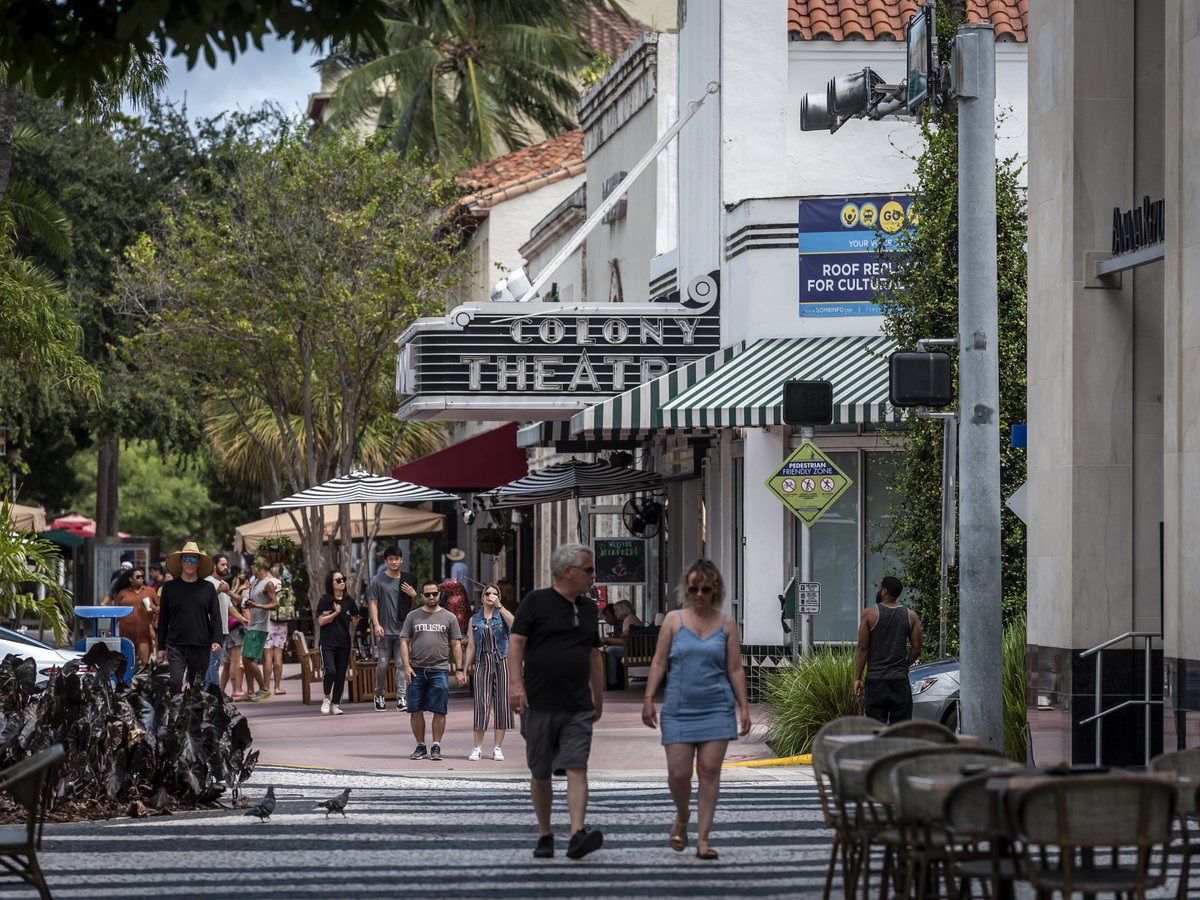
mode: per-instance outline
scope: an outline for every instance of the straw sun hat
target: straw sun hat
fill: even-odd
[[[214,562],[210,557],[202,552],[194,541],[188,541],[180,551],[168,555],[165,561],[166,570],[176,577],[180,577],[182,572],[182,559],[184,555],[199,557],[197,569],[198,577],[205,578],[214,571]]]
[[[456,547],[454,547],[447,552],[446,556],[450,561],[455,562],[465,559],[466,555],[464,551]]]

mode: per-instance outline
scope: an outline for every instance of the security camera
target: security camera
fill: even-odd
[[[468,507],[463,510],[462,514],[463,522],[468,525],[472,524],[476,518],[476,511]]]
[[[522,299],[528,292],[532,284],[524,267],[520,267],[509,272],[495,284],[490,295],[492,301],[501,302],[510,302]]]

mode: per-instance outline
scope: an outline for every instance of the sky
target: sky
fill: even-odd
[[[232,64],[226,56],[219,56],[216,69],[209,68],[202,56],[190,72],[183,57],[167,57],[170,80],[165,92],[168,98],[180,104],[186,96],[188,119],[210,118],[228,110],[249,110],[269,100],[279,104],[286,114],[303,116],[306,112],[308,95],[320,90],[320,76],[310,67],[320,57],[307,46],[293,55],[290,42],[268,38],[264,40],[264,51],[258,51],[252,46]]]

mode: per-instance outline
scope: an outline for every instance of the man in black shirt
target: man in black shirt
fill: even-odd
[[[864,715],[887,724],[912,719],[912,694],[908,676],[910,667],[920,655],[922,644],[922,625],[916,612],[897,603],[904,586],[897,577],[887,576],[880,580],[876,596],[876,607],[863,610],[860,618],[855,663],[854,691],[858,697],[865,697]],[[864,666],[867,678],[864,686],[863,677]]]
[[[185,676],[189,682],[204,678],[211,654],[220,650],[222,635],[217,589],[206,578],[215,570],[212,559],[201,552],[195,542],[187,542],[182,550],[167,557],[166,568],[175,577],[162,586],[159,617],[157,658],[160,663],[165,659],[169,662],[172,692],[181,692]]]
[[[572,834],[567,852],[568,858],[577,859],[603,846],[603,833],[585,825],[588,789],[587,770],[594,722],[599,720],[603,704],[603,662],[600,654],[599,619],[596,603],[587,595],[595,581],[592,551],[584,544],[569,544],[557,549],[549,560],[554,587],[530,592],[517,608],[507,655],[511,700],[515,712],[522,716],[521,730],[526,742],[527,763],[531,771],[531,794],[540,834],[533,856],[542,858],[554,856],[554,838],[551,822],[552,790],[551,773],[565,771],[568,784],[567,795]]]

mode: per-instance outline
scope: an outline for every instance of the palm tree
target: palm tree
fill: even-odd
[[[338,47],[322,64],[324,75],[338,80],[330,126],[355,127],[377,116],[376,128],[390,135],[393,146],[400,151],[419,150],[435,161],[452,165],[464,160],[471,165],[573,128],[579,75],[592,59],[592,52],[579,33],[593,11],[611,10],[625,20],[625,13],[614,0],[415,0],[395,6],[394,18],[385,19],[386,51],[373,55],[352,54]]]

